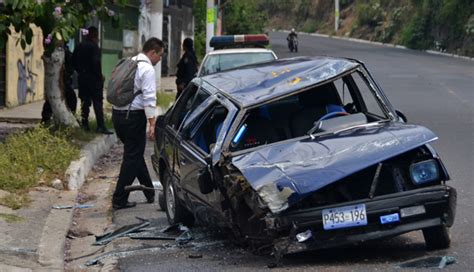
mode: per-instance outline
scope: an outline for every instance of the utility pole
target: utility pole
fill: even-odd
[[[163,21],[163,0],[154,0],[152,1],[151,1],[149,13],[150,15],[150,24],[151,26],[149,30],[150,37],[146,38],[155,37],[161,39],[162,39]],[[160,86],[161,80],[161,62],[159,65],[155,65],[155,70],[157,81],[158,86]]]
[[[339,28],[339,21],[340,9],[339,0],[335,0],[335,31],[337,32]]]
[[[222,0],[217,0],[217,19],[216,28],[217,26],[216,32],[216,36],[221,36],[222,34],[222,20],[223,6],[221,6],[221,4]]]
[[[207,23],[206,32],[206,53],[212,51],[211,47],[210,46],[210,40],[214,35],[214,31],[215,13],[214,0],[207,0],[207,14],[206,18]]]

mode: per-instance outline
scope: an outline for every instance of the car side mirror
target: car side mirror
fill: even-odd
[[[407,119],[406,117],[401,111],[397,110],[396,109],[396,113],[399,118],[404,122],[407,123]]]
[[[199,171],[198,176],[198,183],[200,190],[200,191],[202,194],[206,194],[211,193],[214,189],[214,182],[212,178],[212,176],[208,167],[205,167]]]

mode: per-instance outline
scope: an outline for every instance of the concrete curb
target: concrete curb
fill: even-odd
[[[474,57],[470,57],[464,56],[448,53],[441,52],[433,50],[419,50],[407,48],[406,46],[388,43],[377,42],[354,38],[338,36],[324,34],[314,33],[298,32],[298,34],[301,34],[311,36],[327,38],[342,40],[350,41],[360,43],[376,45],[387,47],[390,47],[402,49],[418,51],[423,52],[430,54],[456,58],[472,61],[474,61]],[[288,33],[291,31],[285,30],[281,30],[279,31],[273,31],[275,32],[279,32]]]
[[[70,190],[77,190],[81,187],[84,182],[87,175],[99,157],[106,153],[111,147],[111,146],[117,142],[117,138],[115,134],[110,135],[104,135],[95,139],[82,148],[81,152],[81,156],[79,160],[73,161],[68,168],[65,173],[69,191]]]
[[[56,210],[52,209],[44,225],[38,249],[38,261],[48,271],[64,271],[64,249],[67,233],[72,223],[74,208],[70,209],[62,209]],[[69,191],[62,192],[62,203],[57,203],[63,205],[70,205],[74,207],[79,189],[83,184],[92,167],[100,157],[110,150],[111,146],[117,142],[117,138],[115,134],[110,135],[103,135],[99,136],[82,148],[80,159],[72,162],[66,171],[66,175]]]

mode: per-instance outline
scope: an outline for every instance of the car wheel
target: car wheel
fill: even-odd
[[[172,179],[169,173],[166,170],[163,176],[164,184],[164,206],[169,224],[171,225],[179,223],[183,223],[186,225],[192,225],[194,218],[192,214],[188,211],[184,207],[181,203],[180,199],[178,198],[176,188]]]
[[[425,241],[426,247],[429,249],[445,249],[449,247],[451,241],[450,237],[449,230],[446,226],[442,225],[443,226],[439,226],[427,228],[422,230]]]
[[[158,202],[160,207],[162,211],[165,211],[166,209],[166,203],[165,196],[163,192],[159,192],[158,195]]]

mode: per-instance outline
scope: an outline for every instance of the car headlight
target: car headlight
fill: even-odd
[[[419,185],[434,181],[439,179],[439,171],[438,166],[436,161],[432,159],[428,160],[412,164],[410,167],[410,176],[412,181],[415,185]]]

